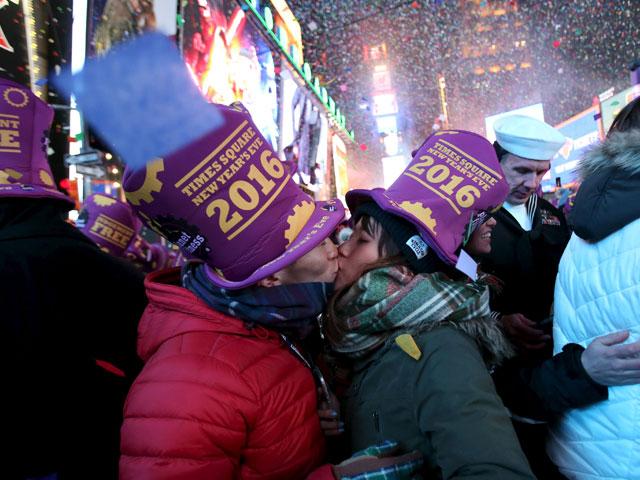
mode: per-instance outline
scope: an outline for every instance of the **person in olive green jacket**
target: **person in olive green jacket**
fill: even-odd
[[[337,293],[330,305],[324,332],[333,350],[353,361],[354,377],[344,399],[346,428],[354,451],[382,439],[396,439],[404,448],[420,450],[424,454],[426,479],[535,479],[520,447],[507,412],[496,392],[487,367],[498,363],[514,353],[490,310],[487,277],[476,278],[477,267],[469,255],[459,250],[464,242],[471,254],[488,253],[494,221],[487,212],[498,207],[506,192],[497,159],[488,142],[475,134],[459,131],[427,139],[403,174],[388,190],[350,191],[345,198],[353,214],[354,233],[339,249],[339,272],[336,282]],[[470,157],[496,178],[475,202],[458,204],[459,218],[442,208],[442,196],[410,182],[425,166],[468,161]],[[442,157],[424,153],[443,152],[440,143],[452,146]],[[440,178],[427,170],[426,179]],[[451,256],[461,259],[456,270]],[[459,270],[464,270],[475,282],[464,276]]]

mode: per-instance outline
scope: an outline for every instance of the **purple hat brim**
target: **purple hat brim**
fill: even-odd
[[[67,202],[70,206],[75,207],[75,202],[72,198],[53,188],[49,189],[38,185],[10,184],[12,185],[0,185],[0,198],[37,198],[61,200]]]
[[[371,189],[373,190],[361,189],[350,190],[345,196],[346,203],[353,216],[358,206],[369,201],[374,201],[382,210],[397,216],[406,220],[415,226],[423,240],[435,251],[442,260],[449,264],[455,265],[457,261],[457,257],[449,255],[441,250],[436,242],[432,240],[432,235],[417,219],[405,210],[394,205],[394,202],[385,195],[386,190],[382,188]]]
[[[231,281],[223,278],[213,269],[207,265],[206,270],[209,280],[217,286],[222,288],[237,289],[248,287],[269,276],[276,273],[292,264],[310,251],[331,235],[337,226],[343,219],[345,214],[344,207],[340,201],[316,201],[314,211],[296,238],[281,255],[256,270],[246,279],[238,281]],[[332,210],[324,209],[326,205],[332,205]],[[323,220],[325,216],[329,218]]]

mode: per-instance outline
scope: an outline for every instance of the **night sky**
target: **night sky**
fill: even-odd
[[[451,126],[484,133],[484,116],[540,102],[544,104],[546,122],[556,124],[589,107],[594,96],[614,86],[617,92],[630,86],[628,65],[640,56],[640,40],[637,26],[640,20],[640,3],[636,0],[517,1],[513,0],[434,0],[406,1],[336,0],[328,1],[288,0],[302,27],[306,58],[347,116],[347,123],[355,129],[356,139],[361,148],[355,148],[353,181],[358,184],[358,170],[366,171],[384,155],[370,107],[373,65],[365,60],[363,53],[369,46],[386,43],[392,85],[398,97],[399,125],[402,131],[406,155],[429,134],[440,111],[437,83],[437,73],[445,74]],[[483,56],[464,58],[463,51],[475,51]],[[490,73],[488,68],[494,65],[502,66],[500,72]],[[473,72],[478,66],[486,71],[480,75]],[[516,49],[514,42],[527,42]],[[477,32],[488,25],[491,31]],[[519,68],[524,63],[531,67]]]

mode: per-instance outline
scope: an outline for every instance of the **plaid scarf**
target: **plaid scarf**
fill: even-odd
[[[182,269],[182,285],[191,291],[214,310],[230,315],[244,321],[248,327],[258,324],[292,337],[296,339],[304,339],[315,329],[317,316],[322,313],[333,288],[331,283],[313,283],[293,284],[268,287],[253,286],[237,290],[229,290],[215,286],[207,277],[203,262],[188,262]]]
[[[341,297],[336,301],[335,314],[329,317],[326,327],[326,335],[334,350],[353,358],[359,358],[372,351],[403,330],[414,332],[431,329],[445,321],[453,326],[481,319],[484,330],[497,330],[489,305],[489,291],[485,284],[475,282],[453,281],[443,273],[415,274],[404,266],[382,267],[368,272]]]

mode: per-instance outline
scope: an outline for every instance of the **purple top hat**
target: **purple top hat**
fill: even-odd
[[[247,287],[293,263],[323,241],[344,217],[344,209],[340,201],[315,202],[296,185],[286,167],[262,135],[242,105],[229,106],[215,105],[224,119],[224,125],[165,157],[152,160],[144,168],[136,170],[129,167],[125,170],[123,185],[128,202],[148,225],[180,248],[186,257],[203,259],[208,266],[209,279],[220,287],[234,289]]]
[[[172,267],[171,260],[168,249],[162,245],[157,243],[149,244],[148,262],[152,270],[158,270],[166,268]]]
[[[140,223],[134,215],[130,206],[115,198],[101,194],[93,194],[86,199],[75,225],[88,237],[94,241],[101,249],[117,257],[125,257],[125,253],[132,243],[133,239],[136,238]]]
[[[380,208],[407,220],[416,226],[421,237],[448,264],[455,265],[458,260],[457,252],[462,243],[467,227],[473,214],[497,209],[505,199],[509,189],[492,144],[483,137],[471,132],[454,130],[436,132],[428,138],[415,153],[411,162],[395,182],[386,190],[379,188],[371,190],[352,190],[345,195],[349,209],[353,212],[364,202],[373,200]]]
[[[47,159],[47,148],[50,128],[54,111],[27,88],[10,80],[0,78],[0,197],[21,197],[61,199],[73,204],[73,200],[57,190]]]
[[[126,258],[139,265],[145,265],[148,261],[150,244],[139,234],[142,224],[139,219],[135,217],[135,213],[133,213],[135,220],[135,226],[136,234],[130,243],[125,253]]]

